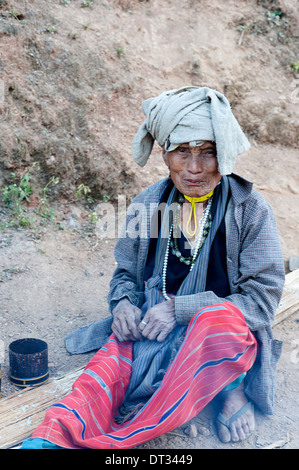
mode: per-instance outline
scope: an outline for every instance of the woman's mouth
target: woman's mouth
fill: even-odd
[[[203,184],[204,182],[200,180],[190,179],[184,179],[184,183],[190,186],[199,186]]]

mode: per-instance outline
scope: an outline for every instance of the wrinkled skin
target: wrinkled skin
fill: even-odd
[[[114,319],[112,326],[112,330],[120,341],[132,341],[141,340],[145,338],[162,342],[173,329],[176,325],[174,303],[174,299],[166,301],[151,308],[146,312],[143,321],[148,324],[141,322],[141,310],[133,305],[126,299],[122,299],[117,305],[112,312]]]
[[[128,299],[124,298],[125,299],[120,300],[116,307],[113,309],[112,314],[114,319],[112,325],[112,330],[115,334],[118,340],[122,342],[125,341],[131,341],[142,340],[142,336],[138,328],[141,320],[142,311],[137,307],[131,304]]]
[[[146,325],[142,322],[140,323],[139,328],[142,333],[143,337],[147,338],[150,340],[156,340],[160,342],[164,341],[168,334],[173,330],[176,325],[174,298],[156,305],[149,309],[143,319],[147,323]]]
[[[217,185],[221,179],[221,175],[218,170],[218,164],[216,147],[213,142],[207,141],[199,147],[190,147],[188,143],[184,143],[171,152],[166,152],[163,148],[162,153],[166,165],[170,171],[170,175],[175,186],[181,193],[191,197],[200,197],[205,195],[212,191]]]

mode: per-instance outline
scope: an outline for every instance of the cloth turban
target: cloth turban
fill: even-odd
[[[155,140],[167,151],[172,151],[184,142],[192,146],[201,145],[204,140],[214,141],[216,145],[219,172],[223,175],[231,174],[235,164],[237,156],[250,148],[250,144],[233,114],[227,98],[222,94],[207,87],[198,87],[190,86],[164,92],[157,97],[145,100],[141,105],[146,118],[133,139],[132,150],[133,159],[141,166],[145,165],[151,153]]]

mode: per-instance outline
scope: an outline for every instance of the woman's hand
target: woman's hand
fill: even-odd
[[[116,336],[119,341],[130,341],[141,340],[142,336],[139,331],[138,326],[140,322],[142,311],[137,307],[131,304],[129,300],[125,298],[119,301],[119,302],[113,310],[112,313],[114,319],[111,327]]]
[[[174,298],[170,300],[160,303],[149,309],[142,320],[139,325],[139,329],[141,332],[143,337],[147,338],[150,340],[156,340],[160,342],[164,341],[168,334],[173,330],[176,325],[175,308]]]

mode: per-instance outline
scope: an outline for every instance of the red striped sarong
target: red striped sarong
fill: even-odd
[[[190,321],[183,343],[165,375],[160,386],[150,399],[132,419],[123,424],[116,424],[114,417],[123,401],[126,389],[129,383],[132,369],[132,342],[120,343],[113,333],[110,337],[108,343],[96,353],[83,372],[74,383],[72,392],[61,401],[49,409],[42,424],[36,429],[32,437],[42,438],[62,447],[71,448],[131,448],[168,432],[188,421],[202,410],[223,388],[252,367],[256,356],[256,340],[248,328],[241,312],[231,303],[227,302],[202,309]]]

